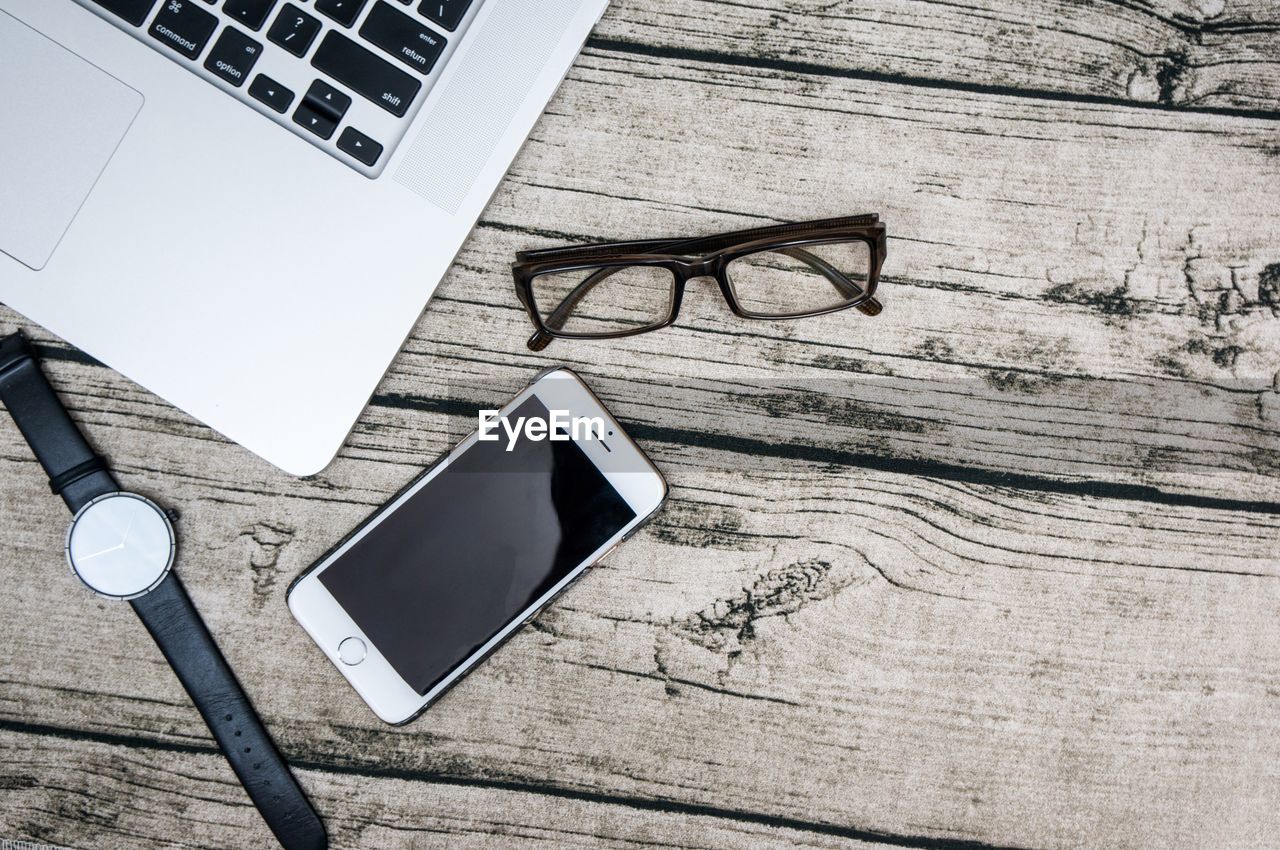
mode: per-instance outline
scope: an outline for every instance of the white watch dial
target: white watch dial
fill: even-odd
[[[67,536],[66,555],[71,569],[86,585],[99,594],[118,599],[130,599],[141,595],[154,588],[164,577],[173,564],[175,541],[172,526],[163,511],[151,501],[133,493],[117,492],[98,497],[81,508],[73,520]]]

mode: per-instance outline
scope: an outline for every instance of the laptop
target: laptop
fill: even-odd
[[[0,0],[0,300],[290,474],[316,474],[333,458],[604,8],[608,0]]]

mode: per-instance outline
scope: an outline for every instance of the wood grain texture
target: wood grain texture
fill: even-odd
[[[855,847],[1278,847],[1280,788],[1280,216],[1273,3],[947,5],[938,3],[720,4],[623,0],[611,8],[333,466],[306,481],[289,478],[43,332],[32,330],[62,397],[128,486],[181,509],[179,574],[342,846]],[[291,620],[283,602],[289,580],[473,425],[474,409],[503,401],[542,367],[560,361],[579,369],[670,475],[674,495],[660,517],[413,726],[380,725]],[[11,423],[0,419],[0,671],[0,836],[85,846],[258,846],[268,840],[185,696],[129,610],[81,593],[59,558],[66,517]],[[506,269],[515,250],[560,242],[694,233],[878,209],[890,225],[883,315],[747,324],[695,285],[677,328],[604,345],[560,342],[533,355]],[[29,326],[4,311],[0,332]]]
[[[1272,200],[1280,186],[1280,161],[1272,153],[1274,121],[1113,110],[1098,106],[982,96],[816,77],[792,78],[692,61],[667,62],[594,51],[584,55],[499,194],[384,387],[384,397],[453,395],[475,369],[449,369],[451,356],[486,362],[486,374],[511,374],[564,357],[610,388],[624,416],[651,426],[705,434],[710,411],[718,434],[741,439],[1072,480],[1111,480],[1204,495],[1280,502],[1280,281],[1280,217]],[[557,342],[539,357],[520,348],[529,326],[500,270],[518,247],[575,239],[697,232],[846,213],[877,208],[890,224],[883,314],[872,321],[850,313],[787,323],[749,323],[730,316],[711,287],[693,290],[678,328],[608,344]],[[529,219],[554,222],[555,234],[531,232]],[[627,94],[634,80],[643,80],[650,102]],[[655,380],[634,368],[643,361]]]
[[[675,495],[663,515],[418,723],[390,730],[374,719],[290,620],[282,600],[286,582],[369,509],[360,491],[408,478],[415,463],[343,459],[320,481],[232,484],[236,447],[210,442],[202,451],[225,465],[220,483],[193,481],[179,495],[150,458],[176,456],[184,438],[104,424],[96,430],[120,450],[130,485],[178,504],[183,513],[181,575],[287,754],[297,762],[404,780],[499,781],[521,789],[608,797],[852,835],[874,833],[919,846],[954,839],[998,846],[1162,846],[1193,834],[1206,845],[1249,847],[1274,833],[1280,710],[1280,628],[1275,619],[1280,520],[1268,515],[1046,494],[796,463],[787,471],[736,471],[688,446],[651,444],[655,459],[671,472]],[[0,593],[0,641],[42,659],[36,668],[7,668],[0,720],[171,745],[208,747],[201,722],[127,610],[76,592],[55,553],[62,518],[42,507],[36,465],[4,453],[5,515],[28,535],[10,545],[24,569]],[[400,428],[424,427],[428,415],[410,413]]]
[[[860,850],[894,845],[660,808],[641,809],[610,802],[514,790],[493,784],[367,777],[310,766],[294,769],[316,805],[324,811],[333,848],[504,850],[512,847],[617,850],[678,845],[721,850]],[[197,846],[209,850],[237,850],[268,846],[270,836],[222,759],[215,754],[9,731],[0,731],[0,753],[6,766],[6,805],[0,815],[0,832],[40,836],[43,841],[83,842],[90,823],[94,849]],[[6,847],[0,841],[0,850],[56,850],[42,845]],[[131,804],[139,795],[147,799],[145,808]]]
[[[662,4],[638,0],[615,0],[597,28],[593,43],[669,57],[697,55],[732,64],[789,72],[858,76],[1015,94],[1048,94],[1187,109],[1236,110],[1274,116],[1280,103],[1280,16],[1275,3],[1245,0],[1163,0],[1141,3],[1057,0],[988,0],[967,4],[913,0],[744,0],[727,4],[716,0],[678,0]]]

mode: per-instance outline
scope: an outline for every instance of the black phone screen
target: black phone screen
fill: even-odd
[[[426,693],[636,517],[634,512],[573,440],[532,440],[521,437],[509,451],[505,433],[496,441],[478,441],[365,534],[320,573],[319,580],[399,674],[416,692]],[[508,416],[547,417],[550,411],[533,396]]]

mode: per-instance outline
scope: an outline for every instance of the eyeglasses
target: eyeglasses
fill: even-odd
[[[537,329],[528,342],[530,350],[541,351],[554,339],[604,339],[635,335],[671,325],[677,317],[687,281],[700,276],[714,276],[732,312],[742,318],[772,320],[803,318],[854,308],[871,317],[880,313],[882,306],[874,297],[886,251],[886,232],[876,214],[760,228],[695,239],[631,241],[520,252],[512,268],[518,297]]]

